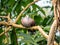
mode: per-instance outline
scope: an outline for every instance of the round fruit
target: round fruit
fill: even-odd
[[[31,18],[27,15],[21,19],[21,22],[23,26],[28,27],[35,26],[35,22],[34,19]]]

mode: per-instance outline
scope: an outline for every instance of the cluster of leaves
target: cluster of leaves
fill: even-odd
[[[9,37],[8,37],[8,42],[5,43],[3,40],[7,37],[4,35],[0,37],[0,45],[7,45],[10,44],[10,45],[18,45],[16,44],[17,42],[16,42],[16,37],[17,37],[18,43],[19,45],[46,45],[47,42],[46,39],[40,33],[37,29],[34,34],[30,34],[27,29],[19,29],[19,28],[15,28],[13,27],[11,28],[11,31],[8,32],[9,35]],[[49,31],[50,29],[50,27],[53,21],[53,14],[51,15],[50,13],[49,15],[46,15],[44,8],[38,6],[38,5],[34,4],[30,6],[26,11],[24,12],[21,17],[24,17],[25,15],[29,15],[30,17],[33,18],[35,21],[36,22],[36,25],[40,25],[44,30],[48,34]],[[31,3],[33,0],[0,0],[0,15],[4,16],[7,15],[9,13],[11,14],[11,20],[15,21],[16,18],[18,15],[22,11],[24,7],[26,7],[27,4]],[[3,27],[3,26],[0,26],[0,33],[3,32],[3,28],[5,28],[5,26]],[[22,23],[20,21],[21,18],[17,21],[17,24],[19,24]],[[2,18],[0,18],[1,20],[0,21],[3,21],[3,19]],[[51,11],[54,9],[51,8],[52,10]],[[4,20],[6,20],[5,18]],[[47,8],[46,9],[47,9]],[[14,32],[15,31],[15,32]],[[9,43],[8,43],[9,42]]]

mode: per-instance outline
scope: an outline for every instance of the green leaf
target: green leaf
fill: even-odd
[[[50,25],[51,24],[53,20],[53,16],[48,16],[43,20],[42,25],[45,26]]]
[[[17,38],[16,31],[15,33],[15,29],[14,27],[10,34],[11,42],[12,45],[18,45]]]
[[[40,12],[44,14],[45,15],[46,15],[44,10],[42,10],[44,9],[38,6],[39,5],[33,4],[35,5],[31,5],[33,6],[33,10],[37,10],[35,9],[38,8]]]
[[[43,20],[41,16],[40,15],[36,16],[38,15],[34,16],[34,19],[37,25],[41,24],[42,20]]]

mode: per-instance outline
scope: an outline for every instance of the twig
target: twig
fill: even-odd
[[[0,25],[8,25],[8,23],[4,21],[2,21],[1,20]]]
[[[47,40],[48,36],[39,25],[38,28],[38,29],[43,36],[44,36]]]
[[[0,16],[0,18],[7,18],[7,16]]]
[[[57,9],[56,5],[54,5],[54,17],[57,21],[58,18]]]
[[[37,27],[40,32],[46,39],[51,39],[49,38],[50,36],[46,34],[40,26]],[[55,41],[53,41],[54,45],[58,45],[59,44]]]
[[[51,27],[49,34],[48,41],[47,45],[54,45],[53,41],[54,42],[55,31],[57,30],[57,20],[54,20],[54,21]]]
[[[10,13],[8,13],[7,19],[8,17],[8,22],[11,21],[10,17]]]
[[[4,32],[3,31],[0,35],[1,36],[10,30],[7,30],[11,28],[11,26],[8,27],[10,28],[7,28]]]

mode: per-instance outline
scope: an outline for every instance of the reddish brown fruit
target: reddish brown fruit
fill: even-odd
[[[35,22],[34,19],[30,18],[27,14],[25,17],[21,19],[21,22],[23,26],[28,27],[35,26]]]

